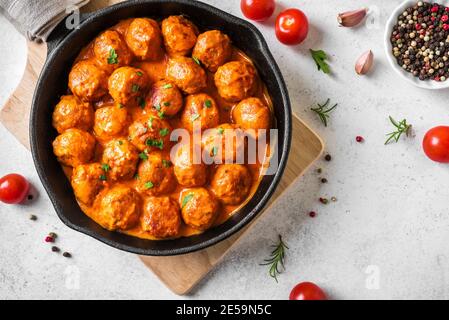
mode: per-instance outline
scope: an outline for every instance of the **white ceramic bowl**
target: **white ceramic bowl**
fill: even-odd
[[[410,73],[406,71],[400,66],[398,65],[397,61],[392,52],[392,45],[390,39],[394,26],[397,22],[397,17],[404,11],[409,7],[414,5],[419,1],[415,0],[406,0],[397,7],[393,12],[387,22],[385,31],[384,40],[384,44],[387,58],[391,66],[396,72],[399,76],[416,86],[421,88],[434,90],[439,89],[444,89],[449,88],[449,79],[443,82],[439,82],[431,80],[427,80],[423,81],[414,76]],[[449,7],[449,0],[436,0],[432,1],[426,1],[428,2],[441,4]]]

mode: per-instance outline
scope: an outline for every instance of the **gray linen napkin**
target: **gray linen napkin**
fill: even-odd
[[[35,41],[46,41],[50,34],[57,25],[61,21],[72,12],[74,8],[80,8],[89,2],[89,0],[4,0],[0,0],[0,10],[16,27],[16,28],[30,40]]]

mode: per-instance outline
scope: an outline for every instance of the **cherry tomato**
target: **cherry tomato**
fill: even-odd
[[[29,188],[29,182],[22,176],[18,174],[8,174],[0,179],[0,201],[9,204],[16,204],[22,202],[27,195]]]
[[[438,162],[445,163],[449,163],[449,126],[438,126],[429,130],[425,135],[423,139],[423,149],[426,155],[432,160]]]
[[[241,10],[244,15],[249,19],[257,21],[264,21],[268,19],[273,13],[275,9],[275,0],[241,0]]]
[[[292,290],[289,297],[290,300],[326,300],[327,298],[325,294],[321,289],[321,288],[314,284],[315,283],[307,282],[302,282],[295,286]]]
[[[302,11],[298,9],[290,8],[280,13],[277,18],[275,28],[276,35],[279,41],[284,44],[289,45],[296,45],[302,42],[307,36],[309,28],[308,20],[306,16]]]

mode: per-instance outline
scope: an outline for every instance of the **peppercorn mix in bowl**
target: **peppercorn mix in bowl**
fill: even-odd
[[[385,42],[386,54],[390,64],[395,71],[404,79],[418,87],[428,89],[442,89],[449,88],[449,0],[429,1],[421,1],[409,0],[404,2],[396,8],[387,22],[385,34]]]

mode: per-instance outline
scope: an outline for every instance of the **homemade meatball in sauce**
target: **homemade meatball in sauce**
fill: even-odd
[[[53,152],[57,157],[59,162],[66,166],[75,167],[81,164],[86,164],[93,158],[96,144],[95,138],[88,132],[77,129],[68,129],[53,141]]]
[[[168,122],[153,115],[147,115],[141,117],[132,123],[129,128],[129,141],[140,151],[146,150],[150,152],[160,150],[169,150],[171,145],[170,140],[170,135],[172,128]]]
[[[202,130],[214,127],[218,125],[220,120],[220,116],[218,108],[214,99],[208,95],[203,93],[199,93],[201,94],[196,94],[187,96],[184,109],[181,116],[181,120],[182,126],[193,133],[194,125],[195,123]]]
[[[176,86],[176,85],[166,80],[160,80],[153,85],[148,96],[146,105],[152,106],[152,109],[164,115],[168,116],[172,116],[176,115],[183,105],[183,99],[182,95],[180,91]]]
[[[165,47],[168,53],[173,56],[178,56],[176,55],[184,56],[190,53],[195,44],[197,40],[198,30],[194,24],[182,16],[170,16],[162,21],[162,32],[164,40]]]
[[[176,188],[177,184],[172,165],[169,159],[169,156],[157,151],[141,156],[142,159],[138,167],[137,176],[138,174],[137,183],[137,190],[141,193],[149,195],[159,195],[170,194]]]
[[[254,67],[250,63],[241,61],[232,61],[220,66],[214,76],[215,84],[220,96],[227,101],[232,102],[238,102],[252,95],[256,88],[256,72]]]
[[[108,83],[109,93],[115,101],[116,103],[124,105],[131,104],[137,105],[143,100],[149,85],[149,78],[143,70],[127,66],[116,69],[109,78]]]
[[[136,57],[141,60],[157,60],[162,54],[162,40],[160,28],[155,20],[147,18],[137,18],[132,20],[126,32],[125,40],[128,46]]]
[[[245,200],[249,193],[251,186],[252,179],[249,170],[244,165],[236,164],[224,164],[218,166],[212,177],[211,184],[211,190],[222,203],[230,205],[237,205],[241,203]]]
[[[74,65],[69,75],[69,87],[72,93],[80,99],[84,101],[94,101],[98,100],[108,92],[108,76],[106,72],[99,67],[91,60],[81,60]]]
[[[176,84],[184,93],[188,94],[192,94],[197,93],[206,88],[207,77],[205,72],[193,59],[185,57],[176,57],[169,59],[167,69],[167,78]]]
[[[193,50],[192,56],[196,57],[210,72],[216,72],[219,67],[224,64],[230,60],[232,56],[233,50],[229,37],[221,32],[217,30],[213,30],[202,33],[198,37],[197,42]]]
[[[76,197],[79,202],[87,206],[91,206],[94,202],[95,198],[104,186],[103,182],[101,178],[104,173],[102,166],[98,163],[90,163],[92,164],[79,165],[75,167],[72,173],[71,182]]]
[[[256,130],[260,129],[264,129],[268,130],[271,126],[271,112],[267,105],[264,104],[261,99],[253,97],[244,100],[237,104],[232,110],[232,117],[234,122],[240,126],[245,129],[252,129]],[[257,137],[257,132],[255,132],[255,133]]]
[[[203,231],[210,228],[218,213],[219,206],[217,201],[213,195],[205,188],[193,188],[189,189],[184,189],[180,195],[180,202],[182,210],[182,217],[184,222],[188,225],[196,229]]]
[[[81,101],[71,94],[66,96],[62,96],[60,102],[56,106],[53,115],[52,122],[53,126],[60,134],[69,129],[74,128],[86,131],[90,130],[92,128],[94,121],[94,114],[93,109],[90,103]]]
[[[180,185],[188,187],[196,187],[201,186],[205,184],[207,179],[207,169],[205,164],[201,162],[201,153],[194,156],[194,148],[189,144],[187,143],[182,145],[178,145],[178,148],[175,153],[174,162],[174,172],[178,182]]]
[[[125,42],[121,35],[116,31],[111,30],[107,30],[95,39],[93,48],[96,60],[99,66],[104,69],[110,73],[119,67],[129,65],[132,59],[132,55]]]
[[[141,200],[137,192],[133,189],[124,185],[120,185],[120,184],[104,191],[106,192],[99,197],[99,209],[96,215],[97,221],[105,228],[109,230],[126,230],[135,226],[139,220],[141,212]]]
[[[102,163],[107,165],[107,177],[114,181],[122,179],[129,179],[133,177],[136,170],[137,163],[139,159],[138,152],[136,148],[126,139],[122,138],[121,140],[120,138],[109,141],[105,146],[102,157]]]
[[[125,107],[113,104],[115,105],[107,106],[97,109],[95,112],[95,119],[94,130],[96,137],[102,140],[107,140],[112,138],[121,136],[126,135],[127,131],[131,118],[126,108]]]
[[[181,225],[180,209],[176,201],[166,196],[162,197],[150,197],[146,199],[142,219],[142,227],[143,231],[147,232],[154,237],[159,238],[165,238],[174,237],[178,235],[180,231]]]

